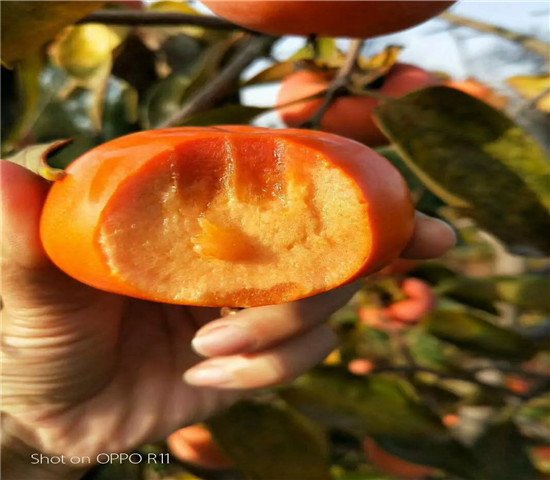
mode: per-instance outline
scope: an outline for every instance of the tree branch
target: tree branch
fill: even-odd
[[[346,56],[345,62],[339,70],[329,88],[327,89],[323,103],[309,121],[301,127],[306,128],[314,128],[320,125],[322,118],[331,105],[334,99],[342,89],[346,88],[348,81],[361,50],[364,41],[359,39],[353,39]]]
[[[196,15],[168,12],[157,12],[149,11],[145,12],[133,11],[99,10],[81,19],[76,23],[101,23],[111,25],[150,26],[175,25],[186,25],[201,26],[207,28],[221,30],[233,30],[250,31],[245,28],[232,23],[217,17],[211,16]]]
[[[246,44],[231,60],[223,69],[218,76],[208,83],[185,103],[182,109],[158,126],[158,128],[164,128],[176,126],[180,124],[187,118],[207,109],[214,105],[231,91],[234,83],[239,77],[243,70],[253,61],[268,50],[277,39],[276,37],[261,35],[248,35]]]
[[[534,52],[548,59],[550,56],[550,44],[543,41],[535,37],[514,32],[501,27],[456,15],[449,12],[444,12],[438,17],[452,24],[465,27],[500,36],[510,41],[517,43],[527,50]]]

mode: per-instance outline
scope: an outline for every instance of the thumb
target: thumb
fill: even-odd
[[[45,268],[51,265],[42,246],[39,235],[39,222],[42,209],[49,187],[48,182],[27,169],[6,160],[0,160],[0,187],[1,237],[2,241],[1,250],[2,266],[10,271],[16,269],[32,270]]]
[[[48,258],[40,240],[39,228],[41,212],[49,189],[49,182],[23,167],[5,160],[0,160],[0,220],[1,248],[2,300],[6,310],[11,313],[43,309],[44,305],[51,305],[71,303],[85,304],[89,302],[92,289],[72,279],[59,270]]]

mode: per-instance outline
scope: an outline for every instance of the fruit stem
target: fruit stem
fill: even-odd
[[[347,89],[351,73],[356,64],[364,42],[362,39],[353,39],[351,43],[344,62],[325,94],[324,100],[322,104],[312,117],[303,125],[300,126],[303,128],[316,128],[320,125],[322,118],[331,105],[333,101],[340,93],[343,89]]]

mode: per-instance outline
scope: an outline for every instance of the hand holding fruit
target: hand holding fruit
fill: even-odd
[[[323,321],[350,298],[356,287],[351,285],[300,301],[244,310],[229,318],[219,318],[219,309],[180,306],[141,300],[98,290],[74,280],[56,268],[46,256],[39,238],[38,224],[49,186],[47,182],[15,164],[1,162],[2,218],[3,354],[4,473],[11,478],[37,478],[27,462],[31,451],[93,457],[99,453],[127,451],[147,442],[161,439],[181,427],[198,422],[257,388],[289,381],[321,360],[334,346],[334,335]],[[439,221],[417,216],[414,236],[405,253],[406,257],[427,258],[438,256],[452,246],[454,239],[451,230]],[[43,468],[40,479],[78,478],[81,472]],[[209,358],[203,360],[196,352]]]

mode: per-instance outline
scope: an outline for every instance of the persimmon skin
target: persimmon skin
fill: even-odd
[[[141,132],[116,139],[93,149],[74,161],[66,170],[67,175],[53,185],[48,195],[41,218],[40,233],[43,245],[48,255],[58,267],[81,282],[106,291],[144,299],[168,303],[207,306],[252,306],[281,303],[317,294],[337,286],[328,285],[322,289],[303,293],[291,298],[275,291],[254,297],[245,295],[210,298],[206,301],[158,295],[127,280],[109,266],[108,261],[98,239],[98,233],[102,224],[104,212],[124,182],[146,172],[182,146],[185,142],[216,138],[235,138],[246,143],[247,139],[273,141],[273,137],[305,149],[309,148],[321,150],[330,163],[353,181],[365,199],[365,213],[371,233],[369,250],[360,267],[341,283],[350,282],[362,276],[376,271],[397,257],[411,239],[414,226],[414,208],[405,181],[390,163],[375,152],[356,142],[326,133],[292,129],[276,130],[244,126],[178,128]],[[223,288],[223,279],[216,280]],[[344,244],[342,254],[347,250]]]
[[[403,281],[401,287],[402,291],[408,298],[392,304],[384,309],[383,313],[388,319],[408,324],[413,324],[417,323],[427,314],[434,309],[437,302],[437,298],[431,286],[419,279],[413,278],[408,278]]]
[[[498,94],[487,85],[473,78],[468,78],[464,80],[449,80],[442,85],[459,90],[469,95],[481,100],[497,109],[504,109],[508,104],[508,99],[504,96]]]
[[[449,8],[455,1],[418,1],[413,4],[408,1],[310,1],[266,0],[262,1],[222,0],[201,1],[216,14],[232,22],[253,30],[274,35],[295,35],[308,36],[312,34],[333,37],[370,38],[406,29],[423,22]]]
[[[409,462],[401,458],[386,451],[379,446],[373,438],[366,437],[363,444],[364,451],[368,460],[379,470],[384,473],[394,476],[400,479],[412,479],[419,480],[427,476],[434,474],[435,469],[425,466]]]
[[[336,98],[321,119],[321,130],[356,140],[372,147],[387,145],[389,141],[376,124],[373,117],[374,111],[381,101],[371,97],[350,95]],[[377,91],[381,94],[390,97],[399,97],[416,90],[439,84],[439,80],[432,74],[418,67],[403,63],[397,63],[387,74],[382,87]],[[283,80],[277,99],[277,105],[282,106],[303,98],[310,97],[327,89],[333,80],[333,74],[302,70],[290,75]],[[282,120],[288,127],[297,127],[309,121],[324,101],[320,98],[281,107],[277,110]]]
[[[356,375],[366,375],[372,372],[376,367],[373,361],[363,358],[358,358],[353,360],[348,363],[348,371]]]
[[[235,467],[230,458],[225,454],[215,442],[209,430],[203,425],[197,424],[177,430],[167,438],[167,444],[170,450],[171,454],[181,461],[209,469],[229,469]]]

